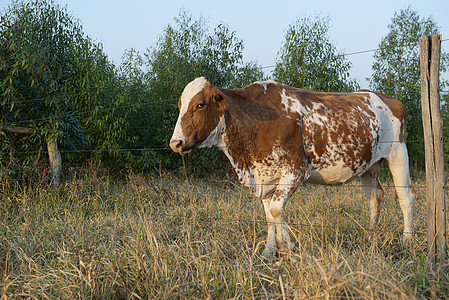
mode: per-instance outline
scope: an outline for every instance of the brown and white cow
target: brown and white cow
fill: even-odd
[[[186,86],[179,100],[179,115],[170,144],[173,151],[183,153],[199,147],[217,146],[224,151],[238,174],[241,183],[249,187],[257,197],[262,199],[268,224],[268,237],[263,255],[268,256],[276,252],[276,246],[288,249],[292,247],[286,225],[283,220],[283,213],[286,202],[301,182],[324,184],[342,184],[359,177],[370,204],[370,225],[374,226],[378,219],[383,192],[377,178],[381,162],[386,160],[392,174],[404,219],[404,238],[409,239],[412,233],[412,219],[413,197],[411,190],[406,143],[406,111],[401,103],[382,94],[365,91],[350,93],[325,93],[298,89],[275,82],[257,82],[242,89],[229,90],[216,87],[201,76]]]

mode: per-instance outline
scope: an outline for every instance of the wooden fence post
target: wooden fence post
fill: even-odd
[[[58,189],[59,188],[61,172],[62,165],[62,161],[60,152],[57,145],[57,138],[55,137],[48,137],[46,141],[47,143],[47,147],[49,156],[50,168],[51,183],[54,189]]]
[[[57,138],[53,137],[46,139],[48,152],[49,157],[50,167],[51,183],[54,189],[56,189],[59,187],[61,174],[62,162],[61,155],[57,145]],[[35,133],[38,129],[33,128],[21,127],[16,127],[4,125],[0,125],[0,130],[1,130],[17,134],[31,134]]]
[[[427,226],[427,233],[429,257],[429,262],[435,269],[440,269],[443,265],[447,256],[446,227],[444,189],[444,162],[442,125],[443,125],[440,111],[439,82],[440,53],[441,45],[441,35],[435,34],[422,36],[419,41],[420,49],[421,89],[422,112],[424,129],[426,172]]]

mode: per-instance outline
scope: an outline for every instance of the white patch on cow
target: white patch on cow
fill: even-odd
[[[325,115],[320,114],[316,112],[317,109],[323,107],[324,107],[324,105],[320,103],[313,103],[313,108],[308,114],[308,115],[310,118],[311,123],[313,123],[321,127],[325,126],[326,123],[329,123],[328,117]]]
[[[287,112],[288,113],[294,113],[303,114],[307,113],[307,109],[303,107],[299,101],[295,98],[291,96],[287,95],[285,90],[284,88],[280,94],[281,96],[281,102],[284,107],[283,110]],[[291,115],[286,117],[291,118]]]
[[[252,161],[250,166],[239,166],[227,149],[226,144],[227,138],[225,132],[223,135],[223,151],[230,161],[236,171],[241,183],[251,189],[255,196],[264,199],[271,196],[272,194],[280,184],[280,180],[284,177],[284,174],[293,174],[294,172],[293,168],[285,158],[292,155],[280,147],[275,146],[270,154],[261,161]]]
[[[279,183],[279,188],[282,192],[280,195],[281,198],[287,198],[290,191],[292,187],[296,185],[298,182],[298,177],[299,173],[297,171],[293,173],[293,168],[286,168],[283,172],[282,178],[281,179]]]
[[[179,116],[176,124],[175,127],[174,131],[172,135],[171,140],[180,140],[185,141],[185,137],[182,129],[181,122],[181,116]]]
[[[312,170],[310,177],[305,181],[309,183],[320,184],[339,184],[348,182],[356,178],[353,171],[342,162],[344,161],[337,161],[335,165],[330,166],[324,169],[316,170]]]
[[[356,93],[362,93],[370,95],[364,99],[369,101],[371,109],[376,115],[378,119],[380,125],[382,125],[379,129],[381,136],[381,140],[389,142],[390,143],[383,143],[382,147],[382,157],[386,157],[390,152],[391,146],[391,142],[398,142],[401,130],[401,121],[395,117],[390,109],[377,95],[373,93],[361,92]]]
[[[326,109],[326,106],[324,104],[316,102],[314,102],[313,101],[312,106],[313,111],[316,111],[320,109]]]
[[[270,80],[266,81],[258,81],[253,83],[256,84],[260,85],[264,88],[265,92],[268,90],[268,85],[271,84],[278,84],[277,82]]]
[[[250,188],[254,194],[258,197],[263,199],[267,197],[276,187],[279,181],[278,170],[272,167],[268,167],[267,164],[269,162],[273,162],[272,156],[261,162],[252,161],[252,165],[247,168],[242,168],[237,165],[238,173],[239,178],[242,184]]]
[[[222,115],[217,125],[211,132],[207,138],[199,145],[199,148],[206,148],[214,146],[218,146],[220,148],[224,147],[223,143],[222,136],[226,129],[226,127],[224,119],[224,115]]]
[[[184,90],[181,96],[181,106],[180,111],[174,131],[171,140],[180,140],[185,141],[185,137],[182,129],[181,122],[182,118],[186,113],[190,103],[191,99],[202,90],[207,82],[207,79],[203,77],[199,77],[194,80],[187,85]]]
[[[199,77],[194,80],[187,85],[184,90],[181,96],[181,108],[180,115],[181,115],[185,114],[192,98],[201,91],[202,91],[204,87],[207,82],[207,79],[203,77]]]
[[[261,198],[264,198],[274,192],[274,190],[284,186],[292,186],[286,183],[288,182],[281,182],[286,179],[285,174],[293,174],[292,166],[285,159],[291,155],[280,147],[273,147],[273,152],[261,162],[254,162],[251,171],[252,175],[253,174],[255,181],[251,183],[252,187]]]

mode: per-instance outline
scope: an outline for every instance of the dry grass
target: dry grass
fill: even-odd
[[[131,176],[127,183],[97,182],[79,180],[68,182],[56,194],[48,187],[27,187],[11,186],[1,191],[0,210],[0,299],[35,298],[43,299],[164,298],[309,299],[402,299],[435,297],[444,299],[449,293],[448,279],[441,275],[435,274],[427,267],[426,258],[424,189],[418,182],[414,216],[416,233],[414,240],[405,246],[399,242],[402,218],[393,190],[387,187],[380,224],[375,232],[366,229],[369,221],[368,205],[357,183],[341,187],[301,186],[288,205],[286,218],[297,247],[292,255],[281,255],[273,262],[261,261],[260,254],[265,242],[266,228],[262,206],[246,189],[224,184],[196,182],[189,188],[181,181],[168,176],[147,182],[138,176]]]

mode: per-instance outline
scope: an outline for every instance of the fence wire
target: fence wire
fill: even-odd
[[[381,141],[377,142],[371,141],[357,141],[359,142],[323,143],[284,144],[264,145],[246,145],[241,147],[259,148],[259,151],[272,151],[268,148],[277,147],[299,147],[341,145],[353,145],[379,143],[403,143],[400,141]],[[91,149],[69,150],[61,150],[60,153],[91,153],[114,152],[134,152],[157,151],[170,151],[171,147],[148,147],[146,148],[131,148],[109,149]],[[148,102],[144,102],[138,103],[117,106],[103,107],[77,113],[77,116],[81,116],[95,113],[99,113],[114,110],[136,108],[149,109],[144,106],[152,105],[154,103]],[[88,94],[88,92],[81,92],[83,93],[65,94],[59,94],[47,97],[46,97],[15,101],[15,103],[29,103],[57,98],[82,96]],[[18,121],[17,124],[28,123],[68,117],[73,117],[74,113],[67,113],[69,114],[46,116],[41,118]],[[383,50],[380,48],[371,49],[339,54],[339,56],[349,56],[363,54]],[[37,151],[23,151],[11,152],[15,154],[27,154],[48,153],[47,149]],[[171,103],[176,103],[178,99],[167,99],[159,101]],[[406,143],[420,143],[424,142],[424,138],[420,140],[416,140],[406,141]],[[276,65],[271,65],[267,66],[262,66],[259,68],[264,69],[276,67]],[[404,93],[418,93],[421,91],[397,91]],[[444,39],[440,41],[443,42],[449,41],[449,39]],[[440,93],[449,93],[449,91],[440,91]],[[248,92],[252,93],[256,91],[249,90]],[[228,148],[221,147],[222,151]],[[268,92],[263,90],[262,90],[259,92]],[[167,84],[172,82],[163,82]],[[17,126],[11,124],[9,126]],[[387,187],[395,187],[390,185]],[[233,149],[239,149],[239,147]],[[241,92],[246,92],[242,90]]]
[[[272,148],[293,147],[329,146],[357,145],[372,144],[394,144],[398,143],[401,144],[424,143],[424,138],[419,140],[415,140],[401,141],[397,140],[387,141],[366,141],[344,142],[316,143],[283,144],[250,145],[246,145],[230,147],[222,146],[214,146],[221,150],[227,150],[256,149],[260,152],[269,152],[273,151]],[[165,147],[157,147],[135,148],[100,149],[88,149],[66,150],[60,150],[59,153],[91,153],[114,152],[135,152],[158,151],[173,151],[169,146]],[[12,151],[13,154],[29,154],[48,153],[48,150],[36,150],[32,151]],[[0,153],[10,153],[10,151],[0,151]],[[200,149],[207,149],[205,148],[196,148],[193,150]]]
[[[117,106],[113,106],[97,108],[90,110],[78,112],[71,112],[66,114],[58,115],[49,115],[34,119],[23,120],[15,122],[15,124],[2,124],[2,125],[14,127],[26,123],[33,123],[41,121],[51,120],[58,119],[62,119],[68,117],[79,117],[92,114],[91,115],[99,113],[117,110],[122,110],[134,108],[145,109],[149,109],[144,107],[155,104],[152,102],[142,102],[138,103]],[[279,91],[275,91],[269,90],[270,91],[260,90],[241,90],[238,92],[248,93],[252,93],[257,92],[264,93],[271,92],[275,93],[279,93]],[[162,102],[172,104],[173,106],[177,105],[178,99],[165,99],[159,101]],[[37,100],[46,99],[56,98],[61,96],[52,96],[54,97],[49,97],[37,99],[23,100],[23,102],[32,102]],[[67,97],[75,97],[80,95],[87,94],[87,92],[67,95]],[[399,93],[420,93],[420,91],[396,91]],[[449,91],[440,91],[440,93],[449,93]],[[18,101],[19,104],[22,100]]]
[[[83,115],[91,113],[95,113],[118,109],[123,109],[136,107],[150,105],[151,103],[146,102],[144,103],[132,104],[120,106],[114,106],[96,109],[89,111],[78,112],[79,115]],[[21,103],[27,103],[46,100],[50,99],[66,97],[74,97],[87,94],[90,92],[86,92],[70,94],[59,94],[52,96],[45,97],[32,99],[14,101],[14,103],[20,104]],[[24,123],[30,123],[34,122],[60,118],[69,117],[73,116],[73,114],[64,114],[66,115],[53,116],[46,116],[42,118],[19,121],[16,125]],[[340,54],[337,56],[349,56],[356,55],[373,52],[381,50],[381,48],[373,48],[375,49],[364,50]],[[276,65],[260,66],[259,69],[265,69],[272,68],[276,67]],[[177,101],[177,99],[166,99],[162,102],[167,102],[172,103]],[[421,91],[396,91],[402,93],[417,93]],[[152,82],[152,84],[163,83],[174,83],[171,81],[163,81],[159,82]],[[441,43],[449,41],[449,39],[442,39]],[[449,91],[440,91],[440,93],[449,93]],[[16,126],[11,124],[2,124],[8,126]],[[254,91],[246,91],[249,92],[256,92]],[[260,92],[266,92],[265,90]],[[403,47],[399,45],[398,47]]]
[[[354,227],[346,225],[336,225],[318,224],[299,222],[287,216],[284,223],[291,231],[292,228],[329,229],[344,231],[376,233],[389,233],[394,234],[400,237],[403,232],[402,224],[398,224],[392,229],[377,227],[372,228],[368,227],[368,224],[362,225],[356,222],[357,227]],[[199,216],[198,218],[203,221],[217,220],[231,223],[240,222],[255,222],[263,226],[270,224],[282,224],[278,222],[267,221],[263,213],[263,209],[259,211],[262,213],[255,213],[248,218],[243,219],[237,218],[226,217],[210,214],[206,216]],[[101,184],[106,185],[112,182],[116,183],[121,182],[125,183],[123,187],[130,186],[134,187],[143,186],[141,185],[152,187],[155,192],[169,193],[170,188],[179,188],[179,184],[177,185],[173,183],[165,190],[158,191],[156,186],[150,186],[150,182],[143,181],[138,184],[127,181],[88,181],[90,184],[95,185]],[[425,236],[427,231],[425,228],[417,228],[412,233],[415,237],[419,236],[420,237]],[[361,188],[363,185],[345,185],[345,187],[357,188]],[[66,183],[71,184],[76,183],[76,181],[67,181]],[[395,186],[387,185],[383,187],[395,188]],[[159,212],[168,215],[169,215],[170,211],[166,212]],[[195,192],[188,188],[188,189],[190,194]],[[244,187],[239,185],[238,189],[242,189]],[[86,180],[79,180],[81,184]],[[425,187],[420,187],[420,189],[425,189]],[[203,193],[206,197],[207,192]],[[202,191],[196,191],[200,193]],[[339,196],[335,194],[337,198]]]

